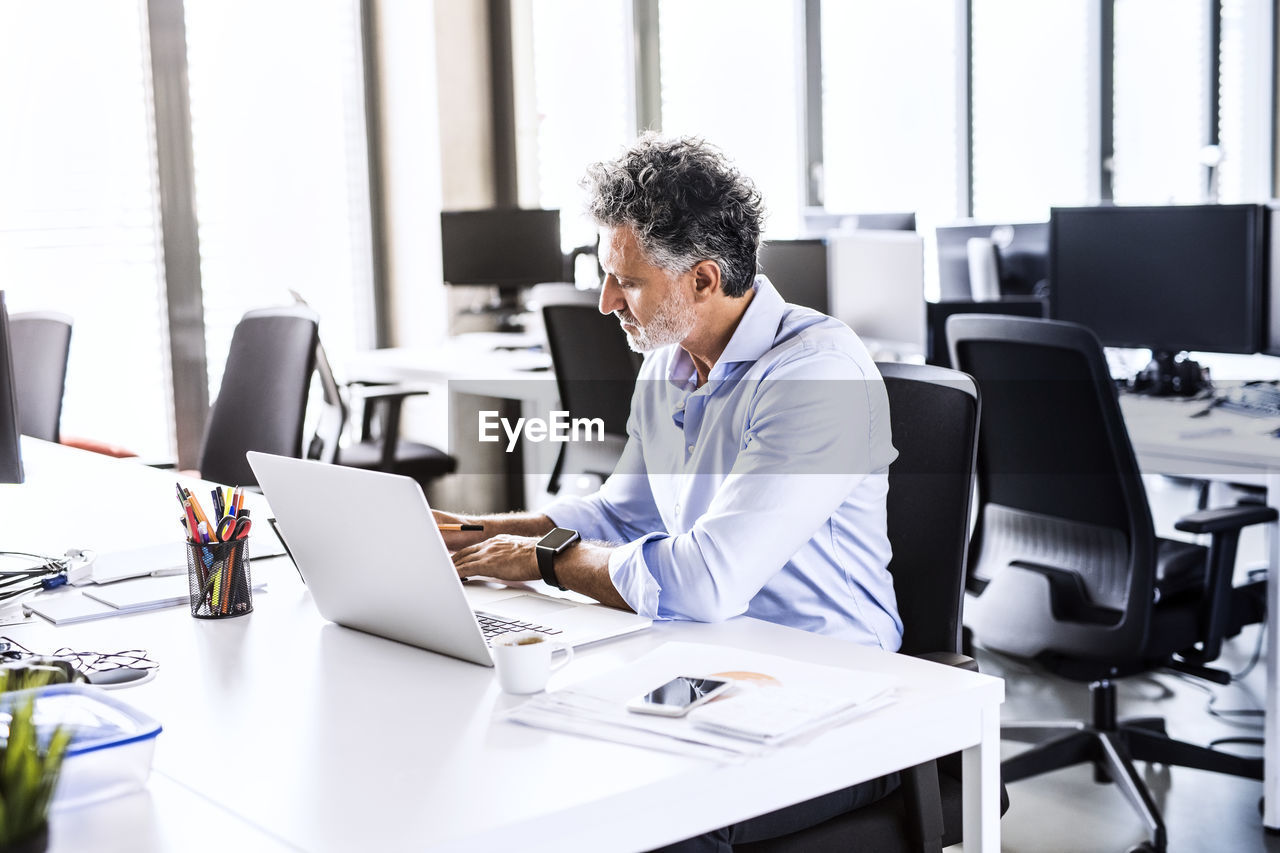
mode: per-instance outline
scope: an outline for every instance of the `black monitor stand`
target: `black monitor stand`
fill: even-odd
[[[1158,350],[1153,352],[1151,361],[1134,379],[1132,391],[1152,396],[1194,396],[1211,385],[1199,363],[1187,357],[1185,352],[1175,353],[1171,351]]]
[[[467,309],[466,314],[481,314],[492,318],[495,331],[516,333],[525,331],[523,316],[525,309],[521,296],[521,287],[499,287],[495,298],[486,305]]]

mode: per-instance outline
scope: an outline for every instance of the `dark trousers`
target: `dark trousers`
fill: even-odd
[[[838,816],[873,803],[886,796],[899,786],[898,773],[894,773],[734,824],[662,848],[652,853],[731,853],[733,845],[775,838],[817,825]]]

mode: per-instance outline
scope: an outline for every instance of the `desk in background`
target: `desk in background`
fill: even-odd
[[[1120,402],[1129,435],[1143,472],[1254,485],[1265,488],[1267,503],[1280,508],[1280,439],[1270,433],[1280,425],[1280,420],[1249,417],[1215,409],[1206,417],[1191,417],[1208,406],[1207,401],[1123,395]],[[1280,625],[1280,537],[1274,524],[1267,526],[1268,571],[1265,666],[1266,677],[1264,739],[1264,827],[1280,831],[1280,642],[1276,641]]]
[[[999,851],[999,710],[1004,688],[998,679],[857,646],[743,617],[719,624],[665,623],[641,634],[587,647],[553,680],[552,687],[624,665],[667,640],[736,646],[825,664],[892,674],[902,684],[895,703],[847,725],[743,763],[728,765],[519,726],[498,718],[521,699],[500,693],[492,670],[329,624],[320,617],[289,562],[277,559],[253,562],[254,577],[269,579],[270,592],[256,597],[252,615],[224,620],[196,620],[182,607],[59,627],[38,621],[4,631],[34,650],[145,648],[161,666],[156,679],[116,695],[162,722],[148,792],[54,816],[52,851],[160,851],[201,849],[410,850],[463,851],[505,849],[586,852],[649,849],[952,752],[965,752],[965,849]],[[127,507],[148,502],[152,489],[171,498],[172,478],[161,470],[123,480],[79,451],[39,442],[25,442],[33,483],[97,491],[114,482],[113,500]],[[16,500],[5,528],[21,524],[49,537],[90,539],[119,519],[24,513]],[[169,513],[133,516],[137,536],[156,534],[176,524]]]
[[[521,417],[544,417],[558,405],[558,394],[549,354],[529,348],[541,345],[537,337],[527,334],[478,332],[448,338],[436,346],[420,348],[390,348],[360,352],[345,365],[347,378],[354,380],[440,386],[449,391],[449,451],[459,457],[459,476],[475,473],[504,477],[512,485],[504,489],[507,505],[491,505],[489,510],[535,509],[547,503],[551,497],[546,491],[557,453],[557,446],[548,443],[527,445],[508,455],[503,449],[506,441],[495,444],[491,454],[481,459],[467,453],[476,445],[477,423],[475,401],[463,402],[457,394],[514,401]],[[485,510],[485,504],[477,501],[473,494],[454,498],[471,511]],[[502,497],[485,496],[491,501],[502,501]]]

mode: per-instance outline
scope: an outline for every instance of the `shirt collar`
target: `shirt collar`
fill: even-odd
[[[713,367],[709,379],[720,379],[729,364],[756,361],[773,347],[785,310],[785,302],[765,275],[757,275],[753,283],[754,295],[725,349]],[[667,377],[672,384],[681,388],[688,386],[695,371],[691,356],[676,344],[674,356],[669,365]]]

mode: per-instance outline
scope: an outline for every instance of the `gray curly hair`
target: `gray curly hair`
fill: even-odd
[[[591,164],[580,184],[588,192],[587,213],[599,226],[631,228],[650,262],[671,273],[684,273],[703,260],[712,260],[720,266],[723,292],[738,298],[750,289],[757,270],[757,257],[764,214],[763,198],[750,179],[742,175],[716,147],[695,137],[666,138],[648,132],[617,159]]]

